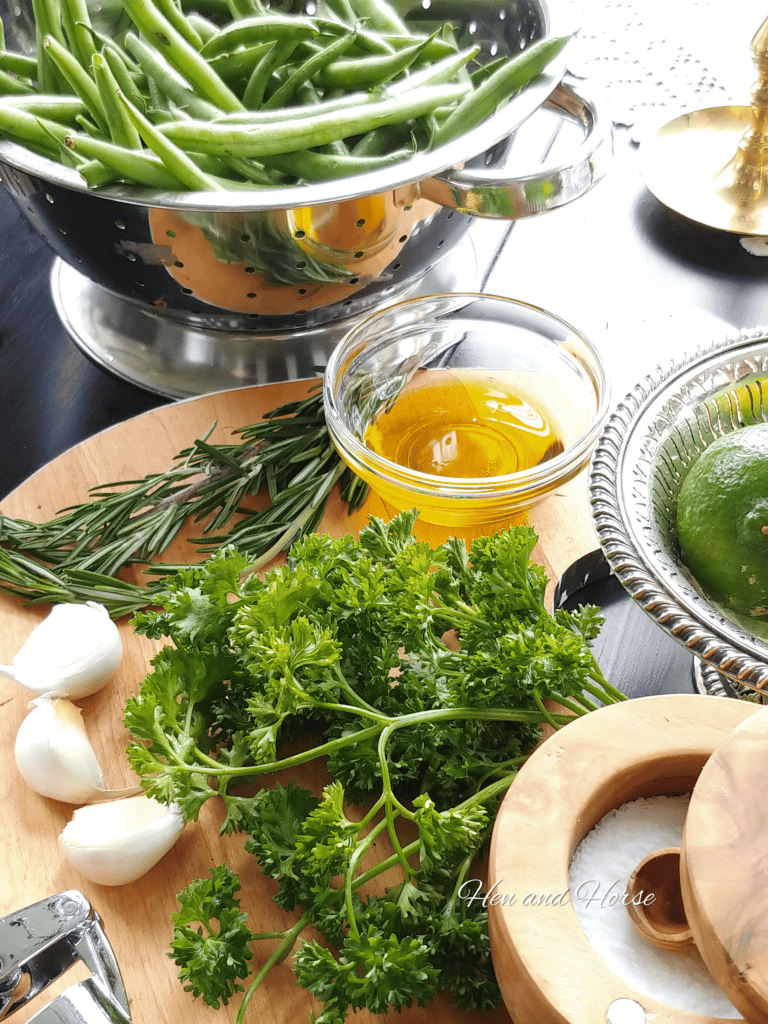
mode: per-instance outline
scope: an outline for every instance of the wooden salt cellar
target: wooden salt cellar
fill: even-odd
[[[768,870],[764,827],[766,804],[762,782],[768,774],[768,712],[743,701],[688,694],[645,697],[603,708],[575,721],[545,741],[527,761],[501,804],[491,844],[488,885],[498,899],[488,903],[492,954],[504,1001],[515,1024],[728,1024],[726,1019],[674,1008],[638,991],[612,971],[589,941],[568,898],[568,867],[581,840],[609,811],[642,797],[692,793],[680,851],[680,876],[685,913],[700,954],[717,984],[747,1021],[762,1024],[768,1021]],[[522,903],[524,894],[535,894],[536,906]],[[519,896],[514,902],[503,897],[511,892]]]

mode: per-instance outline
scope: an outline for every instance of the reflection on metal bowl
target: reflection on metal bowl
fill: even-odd
[[[245,212],[176,211],[168,208],[150,208],[147,214],[153,242],[161,252],[162,263],[185,294],[219,308],[240,313],[279,316],[300,314],[341,303],[375,281],[384,280],[384,271],[394,263],[415,229],[426,226],[438,209],[426,200],[413,199],[413,189],[399,189],[332,203],[291,209]]]

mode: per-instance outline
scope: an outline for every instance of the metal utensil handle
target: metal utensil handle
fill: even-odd
[[[130,1024],[128,1001],[115,956],[101,926],[100,919],[83,894],[76,890],[69,890],[49,897],[0,919],[0,1020],[4,1020],[35,997],[80,960],[93,972],[90,977],[66,990],[31,1019],[39,1024],[104,1024],[110,1022]]]
[[[560,83],[544,104],[583,126],[586,134],[576,153],[571,155],[567,162],[551,167],[537,167],[527,173],[505,176],[503,169],[482,168],[453,169],[421,181],[420,195],[439,204],[476,217],[517,220],[560,207],[583,195],[603,177],[612,151],[612,134],[610,126],[604,123],[594,103],[580,96],[571,87]]]

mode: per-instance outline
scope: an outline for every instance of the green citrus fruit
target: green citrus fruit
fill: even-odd
[[[677,530],[682,560],[701,587],[717,604],[741,614],[762,618],[768,617],[768,423],[756,423],[724,434],[711,443],[696,460],[683,481],[678,501]]]

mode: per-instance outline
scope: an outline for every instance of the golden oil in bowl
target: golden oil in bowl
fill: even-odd
[[[585,467],[607,410],[607,383],[600,358],[590,344],[570,326],[542,310],[511,299],[475,294],[451,294],[413,299],[376,313],[350,331],[330,357],[324,381],[326,419],[331,436],[342,458],[392,510],[418,509],[421,521],[448,527],[464,536],[491,531],[525,518],[530,507]]]
[[[451,370],[425,369],[415,375],[393,405],[370,423],[364,434],[364,444],[384,458],[418,472],[444,477],[474,478],[503,476],[529,469],[563,452],[564,446],[546,416],[537,406],[514,390],[514,384],[505,380],[503,375],[469,368]]]

